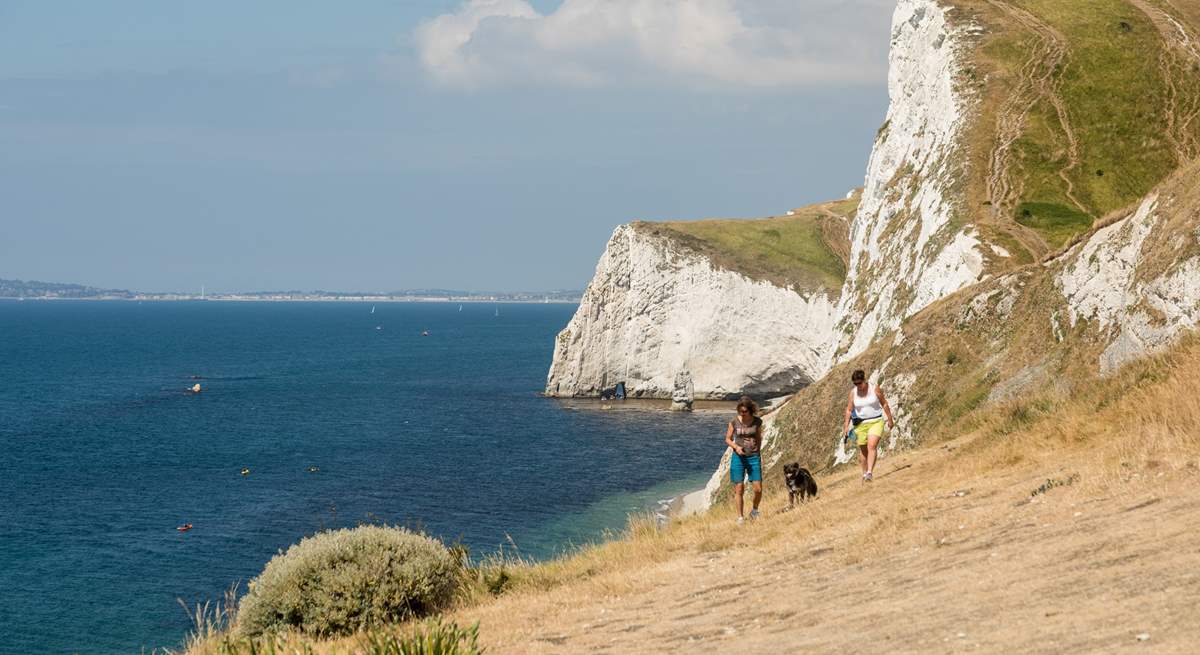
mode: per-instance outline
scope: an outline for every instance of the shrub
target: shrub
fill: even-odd
[[[237,620],[237,634],[247,636],[284,628],[293,628],[304,633],[321,636],[346,635],[361,629],[422,616],[443,606],[451,599],[458,581],[458,566],[446,548],[433,539],[398,528],[363,526],[358,528],[324,532],[303,540],[272,558],[259,576],[250,583],[248,592],[239,605]]]

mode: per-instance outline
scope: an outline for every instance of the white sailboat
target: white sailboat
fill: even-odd
[[[500,314],[498,306],[497,306],[495,310],[495,315],[497,318]]]
[[[377,308],[373,305],[371,309],[370,314],[374,314],[376,309]]]
[[[461,312],[463,311],[463,306],[460,304],[458,307],[458,311]]]

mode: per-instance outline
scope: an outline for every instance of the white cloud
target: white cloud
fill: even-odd
[[[761,87],[790,86],[838,81],[856,83],[881,80],[886,76],[886,53],[893,0],[564,0],[556,10],[542,15],[526,0],[469,0],[456,11],[425,21],[416,28],[414,38],[422,66],[434,79],[447,85],[469,87],[511,84],[558,84],[581,85],[672,81],[690,84]]]

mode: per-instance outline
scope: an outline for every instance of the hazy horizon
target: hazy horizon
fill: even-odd
[[[886,111],[886,59],[891,0],[820,0],[799,6],[784,0],[630,0],[362,2],[348,8],[273,2],[250,6],[223,2],[189,7],[130,0],[109,5],[8,2],[0,10],[0,222],[0,277],[155,292],[207,290],[214,293],[281,289],[379,291],[431,288],[519,291],[584,288],[614,226],[630,221],[764,216],[843,195],[862,181],[870,146]]]

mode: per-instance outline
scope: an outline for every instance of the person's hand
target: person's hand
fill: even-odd
[[[888,429],[890,430],[894,429],[895,423],[893,419],[889,418],[888,421]]]
[[[734,452],[739,455],[743,455],[744,456],[745,454],[743,450],[740,446],[735,445],[734,447],[733,445]]]

